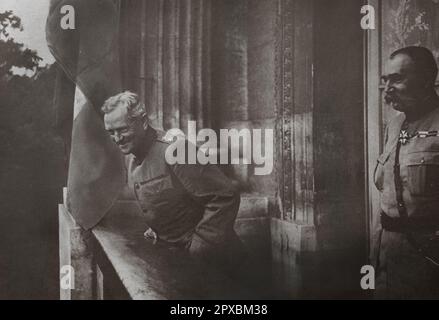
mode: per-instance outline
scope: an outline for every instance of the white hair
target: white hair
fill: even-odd
[[[119,107],[126,108],[128,114],[128,118],[131,122],[136,119],[146,117],[146,109],[144,104],[140,102],[137,94],[129,91],[126,91],[111,97],[105,101],[101,109],[103,113],[107,114],[110,113]]]

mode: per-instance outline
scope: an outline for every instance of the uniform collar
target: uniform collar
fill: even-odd
[[[143,147],[140,151],[141,153],[137,155],[134,156],[134,162],[140,165],[143,161],[148,153],[153,143],[156,139],[157,137],[157,133],[155,129],[154,129],[150,126],[148,126],[145,132],[145,138],[144,140]]]

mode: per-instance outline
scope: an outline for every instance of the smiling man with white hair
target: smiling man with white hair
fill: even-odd
[[[128,156],[128,177],[129,185],[133,188],[135,196],[146,218],[152,234],[169,245],[184,248],[193,254],[200,255],[206,258],[227,264],[242,252],[241,244],[234,230],[234,224],[240,204],[240,194],[230,179],[225,176],[217,166],[210,164],[178,164],[170,165],[166,162],[165,155],[166,150],[172,141],[165,139],[165,133],[149,127],[147,115],[144,104],[140,102],[137,94],[127,91],[110,98],[103,105],[105,127],[108,132],[123,154]],[[187,146],[187,141],[179,140]]]

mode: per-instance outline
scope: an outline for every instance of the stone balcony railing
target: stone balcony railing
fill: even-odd
[[[143,237],[146,226],[135,201],[118,201],[100,224],[90,231],[86,231],[77,225],[63,203],[59,206],[60,267],[71,266],[74,273],[69,275],[73,280],[68,288],[60,287],[60,298],[65,300],[90,299],[229,299],[261,298],[269,296],[270,289],[263,285],[259,291],[254,289],[191,257],[181,250],[172,250],[160,244],[154,244]],[[254,252],[260,261],[270,259],[270,226],[267,214],[268,201],[265,197],[243,196],[241,206],[235,228],[250,252]],[[67,276],[61,272],[61,278]],[[260,284],[262,280],[254,279]]]

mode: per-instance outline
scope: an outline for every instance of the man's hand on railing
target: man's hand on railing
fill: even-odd
[[[152,240],[154,245],[156,244],[158,240],[158,236],[157,236],[156,232],[155,232],[150,228],[148,228],[144,233],[144,237],[149,240]]]

